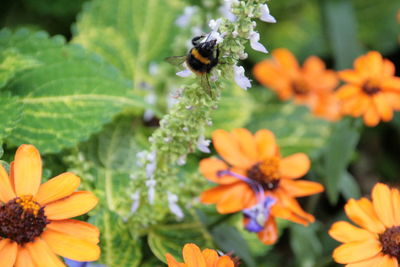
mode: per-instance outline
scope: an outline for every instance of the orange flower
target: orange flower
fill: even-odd
[[[255,77],[260,83],[276,92],[281,100],[287,100],[294,97],[296,103],[306,105],[310,108],[314,115],[330,120],[336,120],[340,118],[339,104],[337,99],[333,92],[338,84],[338,78],[334,71],[330,70],[326,70],[324,62],[315,56],[308,57],[301,68],[295,57],[288,49],[277,49],[272,52],[273,59],[265,60],[255,65],[253,72]]]
[[[338,241],[344,243],[335,249],[333,253],[334,260],[339,263],[344,264],[348,267],[398,267],[400,256],[400,192],[396,189],[392,189],[381,183],[377,183],[372,190],[372,202],[365,197],[358,200],[350,199],[345,206],[345,211],[348,217],[356,224],[361,227],[357,227],[345,221],[341,221],[334,223],[329,231],[329,235]]]
[[[338,89],[337,95],[342,104],[342,110],[343,114],[348,114],[357,117],[363,116],[365,124],[369,126],[376,126],[380,120],[389,121],[393,118],[393,110],[400,110],[400,78],[394,76],[395,72],[394,64],[387,59],[383,59],[381,55],[375,51],[371,51],[365,55],[361,56],[354,61],[354,70],[346,70],[339,72],[339,77],[348,83]]]
[[[244,223],[247,230],[258,233],[259,239],[266,244],[273,244],[277,239],[277,228],[274,216],[286,219],[306,225],[314,221],[314,217],[303,210],[295,198],[314,194],[323,191],[323,187],[318,183],[310,181],[300,181],[294,180],[305,175],[310,167],[310,160],[304,153],[298,153],[285,157],[281,157],[273,133],[268,130],[260,130],[254,136],[247,129],[235,129],[230,133],[223,130],[215,130],[212,137],[214,146],[218,153],[227,163],[217,158],[211,158],[203,159],[200,163],[200,171],[207,179],[219,185],[202,193],[201,198],[202,203],[215,204],[217,211],[223,214],[244,211],[245,217]]]
[[[80,178],[71,173],[63,173],[41,184],[42,162],[38,151],[33,145],[21,145],[16,152],[15,161],[11,163],[10,176],[0,164],[0,267],[24,267],[35,266],[39,267],[60,266],[66,266],[56,255],[79,261],[93,261],[98,259],[100,254],[99,241],[99,232],[97,228],[85,222],[69,219],[84,214],[90,210],[97,204],[98,200],[92,193],[83,191],[74,192],[80,184]]]
[[[184,263],[179,263],[175,260],[173,256],[168,253],[166,255],[168,267],[234,267],[235,265],[231,258],[226,255],[220,257],[216,251],[211,249],[205,249],[202,251],[200,251],[199,247],[194,244],[190,243],[184,246],[183,251],[183,255]]]

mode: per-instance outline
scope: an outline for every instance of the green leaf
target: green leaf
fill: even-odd
[[[139,266],[142,257],[140,240],[133,237],[130,234],[128,225],[116,214],[111,211],[107,211],[106,209],[103,209],[99,212],[90,218],[90,222],[99,228],[101,233],[100,238],[100,243],[102,247],[102,252],[100,262],[109,267],[134,267]]]
[[[378,1],[372,0],[352,0],[358,21],[358,37],[366,46],[385,54],[392,52],[398,47],[398,37],[400,34],[400,28],[397,20],[395,19],[400,9],[400,1],[394,0],[382,0]]]
[[[322,5],[323,15],[325,19],[325,32],[327,33],[330,40],[335,60],[335,65],[336,69],[343,69],[352,67],[353,60],[363,52],[363,49],[357,38],[356,20],[354,8],[353,7],[351,1],[345,0],[323,0]]]
[[[100,0],[94,0],[90,4],[86,5],[77,22],[74,42],[79,43],[103,56],[107,61],[111,63],[123,72],[126,77],[134,81],[136,85],[145,81],[150,62],[160,62],[167,56],[171,55],[173,33],[175,26],[174,22],[179,13],[182,8],[181,2],[177,0],[120,0],[116,1]]]
[[[213,228],[211,232],[214,240],[218,247],[222,249],[226,252],[233,252],[234,256],[239,256],[239,258],[245,262],[248,267],[252,267],[256,266],[255,262],[252,256],[246,241],[241,234],[237,228],[226,224],[221,224]]]
[[[340,180],[339,189],[342,193],[345,198],[348,199],[353,198],[358,200],[361,196],[361,192],[360,187],[356,180],[355,179],[349,172],[345,171],[342,175],[341,179]]]
[[[293,251],[296,257],[295,261],[297,266],[302,267],[314,266],[317,259],[321,256],[322,252],[322,245],[320,241],[317,236],[317,224],[313,224],[307,227],[300,225],[296,224],[292,224],[290,228],[291,232],[290,239],[290,244]]]
[[[219,104],[217,109],[212,113],[212,121],[213,125],[209,128],[209,133],[217,129],[223,129],[229,131],[235,128],[243,127],[250,118],[253,106],[253,101],[250,95],[246,91],[239,87],[233,82],[227,82],[221,95],[221,100]],[[242,108],[238,108],[238,104],[239,102]]]
[[[9,94],[2,93],[4,94],[0,94],[0,119],[1,117],[0,124],[0,142],[11,133],[11,132],[18,124],[21,116],[22,108],[17,97],[14,97]]]
[[[343,177],[352,155],[358,142],[360,135],[359,131],[360,121],[357,121],[351,118],[344,118],[334,126],[333,132],[329,140],[324,149],[324,151],[321,157],[322,162],[321,168],[316,170],[321,174],[326,190],[326,192],[331,203],[334,204],[338,201],[339,186]]]
[[[17,72],[34,67],[39,65],[40,63],[31,57],[22,55],[18,53],[14,48],[10,48],[0,52],[0,88],[6,85],[6,83],[14,77]]]
[[[170,253],[178,261],[182,261],[182,250],[184,245],[188,243],[194,243],[202,249],[206,248],[210,248],[210,238],[208,234],[200,223],[194,222],[192,223],[186,223],[167,225],[162,225],[156,226],[149,231],[148,239],[148,243],[152,251],[157,258],[162,261],[166,263],[165,254]]]
[[[314,117],[306,107],[297,105],[291,102],[281,102],[273,97],[271,93],[264,88],[253,88],[254,99],[257,99],[256,106],[254,112],[251,116],[251,120],[246,127],[254,132],[261,129],[270,129],[275,135],[282,155],[286,156],[294,153],[301,152],[314,156],[320,149],[324,145],[330,134],[330,123],[321,119]]]
[[[137,96],[129,95],[130,85],[119,73],[116,69],[76,45],[66,45],[63,38],[58,36],[50,38],[42,32],[34,33],[24,30],[13,33],[4,29],[0,34],[0,50],[13,47],[22,55],[32,57],[43,65],[23,71],[18,75],[7,85],[6,89],[19,96],[19,104],[24,106],[24,113],[18,126],[12,132],[7,142],[15,146],[24,143],[31,143],[38,147],[42,153],[53,153],[67,147],[72,147],[77,143],[88,138],[91,134],[100,130],[103,124],[111,120],[114,115],[128,107],[145,107],[144,100]]]

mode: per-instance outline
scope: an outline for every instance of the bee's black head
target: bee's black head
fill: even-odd
[[[200,43],[196,46],[195,47],[199,50],[202,55],[207,56],[211,55],[213,54],[216,47],[216,39],[212,39],[214,40],[207,41],[202,43]]]

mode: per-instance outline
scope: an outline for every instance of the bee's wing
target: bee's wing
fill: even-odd
[[[182,63],[186,60],[187,56],[173,56],[165,58],[165,62],[166,61],[171,64],[174,65],[179,65],[184,64]]]
[[[203,87],[207,92],[211,97],[213,97],[212,94],[210,83],[209,84],[208,74],[203,74],[200,76],[202,88]]]

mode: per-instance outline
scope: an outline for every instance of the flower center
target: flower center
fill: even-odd
[[[257,163],[250,168],[247,172],[247,177],[260,183],[265,190],[273,190],[277,188],[279,184],[280,173],[279,172],[279,163],[280,159],[277,157],[271,157],[261,162]]]
[[[13,199],[6,203],[0,206],[0,237],[10,239],[20,245],[33,241],[36,237],[40,236],[46,226],[49,222],[44,214],[44,209],[36,202],[34,200],[32,195],[24,195]]]
[[[380,92],[379,82],[375,80],[367,80],[362,87],[363,92],[369,95],[373,95],[379,92]]]
[[[304,80],[300,79],[301,80],[294,81],[292,84],[293,92],[297,95],[306,95],[308,94],[310,90],[308,85]]]
[[[379,236],[379,239],[382,245],[382,252],[389,255],[398,258],[396,259],[400,259],[400,226],[396,226],[394,227],[388,228],[384,233]]]

